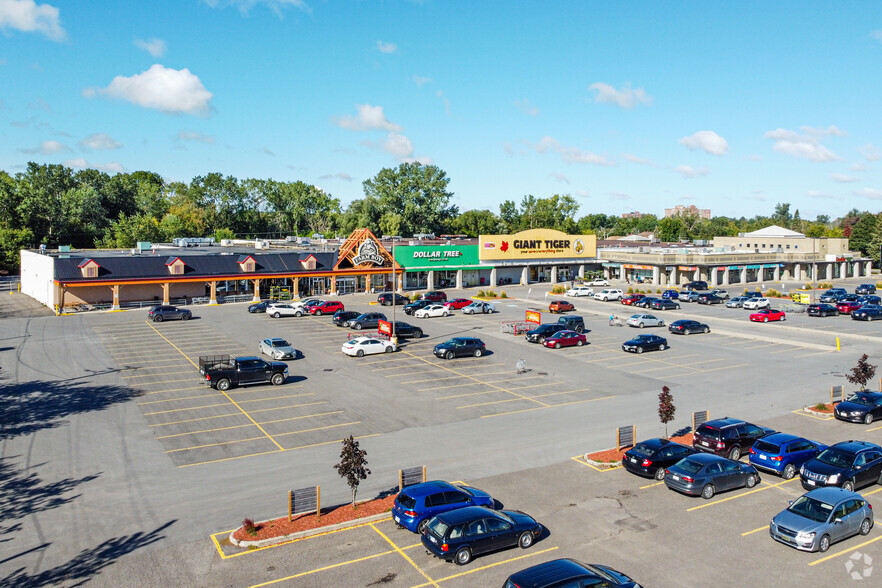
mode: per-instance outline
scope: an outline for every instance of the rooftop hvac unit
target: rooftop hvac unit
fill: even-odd
[[[233,244],[232,240],[230,239],[225,239],[221,240],[221,246],[226,247],[232,246]]]

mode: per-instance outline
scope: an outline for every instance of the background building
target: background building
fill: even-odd
[[[666,208],[665,210],[664,217],[667,218],[684,215],[694,215],[700,218],[710,220],[711,218],[711,209],[700,209],[693,205],[685,206],[681,205],[677,205],[673,208]]]

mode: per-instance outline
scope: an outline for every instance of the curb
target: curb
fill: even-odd
[[[622,466],[621,462],[599,462],[592,460],[588,458],[588,454],[583,455],[583,459],[590,465],[597,468],[610,470],[612,469],[621,468]]]
[[[834,413],[830,412],[825,412],[816,410],[810,406],[804,406],[803,411],[810,414],[819,416],[832,417]]]
[[[282,536],[255,541],[242,541],[236,540],[233,536],[238,529],[231,532],[229,536],[229,540],[232,545],[242,548],[258,548],[330,532],[384,520],[391,519],[391,513],[380,513],[380,514],[364,517],[345,522],[294,533]],[[276,519],[272,519],[264,521],[260,521],[256,524],[261,524],[269,522]]]

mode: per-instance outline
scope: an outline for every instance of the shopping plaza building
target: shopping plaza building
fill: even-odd
[[[674,244],[620,239],[597,242],[596,235],[570,235],[550,229],[534,229],[510,235],[482,235],[475,239],[422,239],[378,238],[368,229],[358,229],[343,240],[297,246],[287,241],[225,241],[220,244],[189,247],[142,243],[132,250],[22,250],[21,255],[21,291],[58,311],[81,305],[116,308],[149,304],[297,298],[309,295],[337,295],[388,290],[415,291],[443,288],[499,288],[509,284],[554,284],[597,275],[613,280],[675,286],[697,279],[719,286],[773,281],[822,281],[870,275],[871,261],[848,250],[848,239],[815,239],[776,226],[735,237],[716,237],[711,244]]]

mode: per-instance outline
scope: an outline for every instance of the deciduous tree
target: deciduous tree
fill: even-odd
[[[860,385],[862,390],[866,390],[866,384],[874,377],[877,367],[876,365],[869,364],[867,354],[863,354],[859,359],[857,365],[847,374],[845,376],[848,381],[853,384]]]
[[[358,442],[352,436],[342,441],[341,461],[334,466],[340,476],[346,479],[351,491],[352,502],[353,508],[356,503],[356,496],[358,487],[361,480],[365,480],[372,472],[367,468],[366,451],[361,449]]]
[[[659,394],[659,399],[658,412],[660,420],[665,426],[665,436],[668,437],[668,423],[674,420],[676,409],[674,404],[672,395],[668,386],[663,386],[662,390]]]

